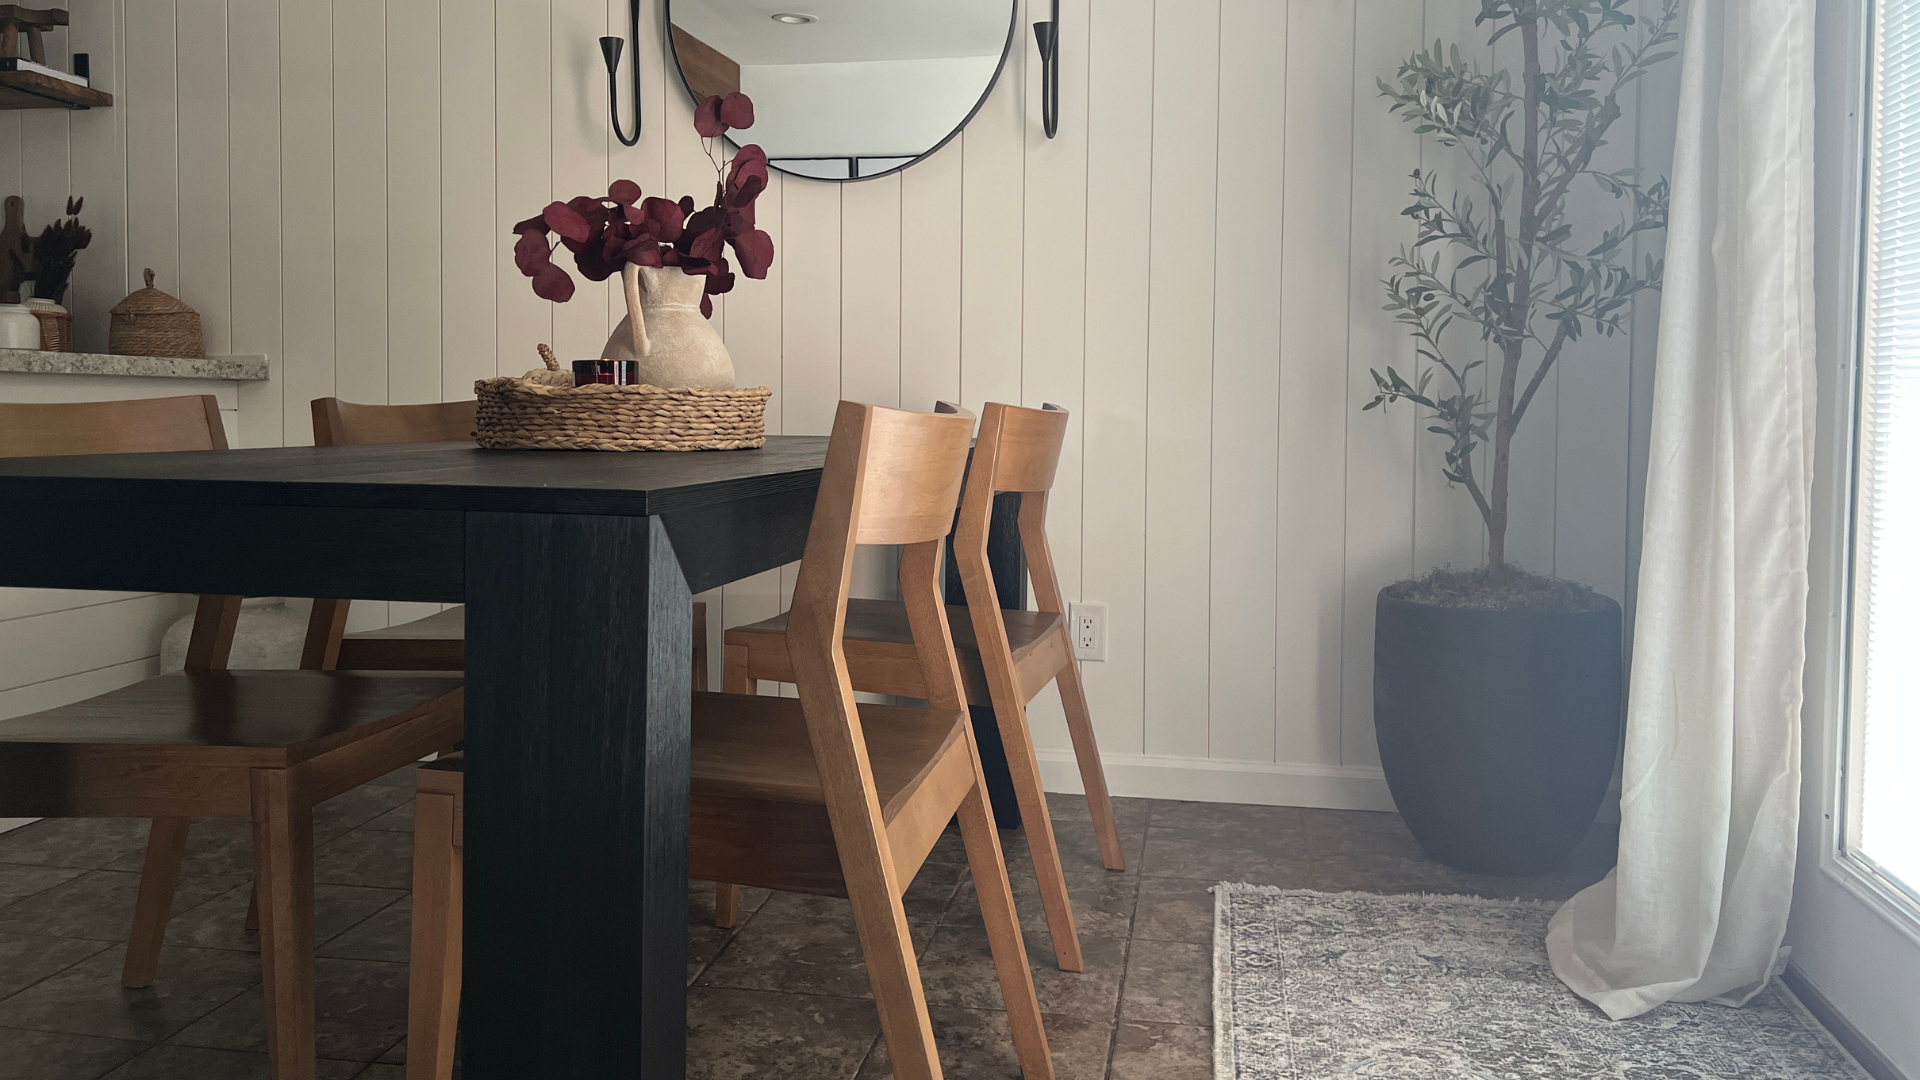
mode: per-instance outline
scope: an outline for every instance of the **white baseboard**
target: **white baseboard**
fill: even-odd
[[[1380,768],[1348,768],[1308,764],[1239,762],[1152,755],[1108,754],[1102,755],[1109,792],[1115,796],[1192,801],[1303,806],[1332,809],[1394,811],[1395,807]],[[1083,793],[1075,758],[1071,750],[1038,750],[1045,790],[1066,793]]]

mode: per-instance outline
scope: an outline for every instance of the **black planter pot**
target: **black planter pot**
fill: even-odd
[[[1374,687],[1376,732],[1386,778],[1401,815],[1430,858],[1459,869],[1484,874],[1522,875],[1546,872],[1559,865],[1589,830],[1608,787],[1621,730],[1620,608],[1611,601],[1600,611],[1560,613],[1463,609],[1416,603],[1392,596],[1390,585],[1377,600]]]

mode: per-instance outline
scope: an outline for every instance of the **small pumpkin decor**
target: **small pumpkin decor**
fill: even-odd
[[[546,366],[519,378],[480,380],[477,442],[491,448],[642,450],[740,449],[763,446],[767,387],[735,388],[731,356],[710,323],[713,296],[732,291],[737,281],[729,250],[747,278],[764,279],[775,256],[772,238],[755,225],[754,203],[769,181],[767,157],[758,145],[746,144],[724,161],[720,155],[722,135],[753,124],[753,106],[745,94],[707,97],[696,109],[694,125],[718,174],[713,205],[699,209],[690,195],[674,200],[646,196],[633,180],[615,180],[604,197],[582,196],[548,205],[540,215],[515,224],[515,262],[539,297],[558,303],[572,299],[576,283],[551,257],[561,246],[572,253],[576,269],[591,282],[620,275],[627,312],[596,360],[576,361],[568,374],[545,344],[539,348]]]

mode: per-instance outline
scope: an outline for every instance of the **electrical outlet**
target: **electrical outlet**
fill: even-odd
[[[1103,603],[1071,603],[1069,613],[1070,629],[1075,657],[1082,660],[1105,661],[1107,657],[1107,606]]]

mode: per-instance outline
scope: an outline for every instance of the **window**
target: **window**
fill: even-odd
[[[1920,901],[1920,0],[1881,0],[1876,6],[1870,104],[1853,521],[1849,703],[1841,843],[1846,854],[1892,888]]]

